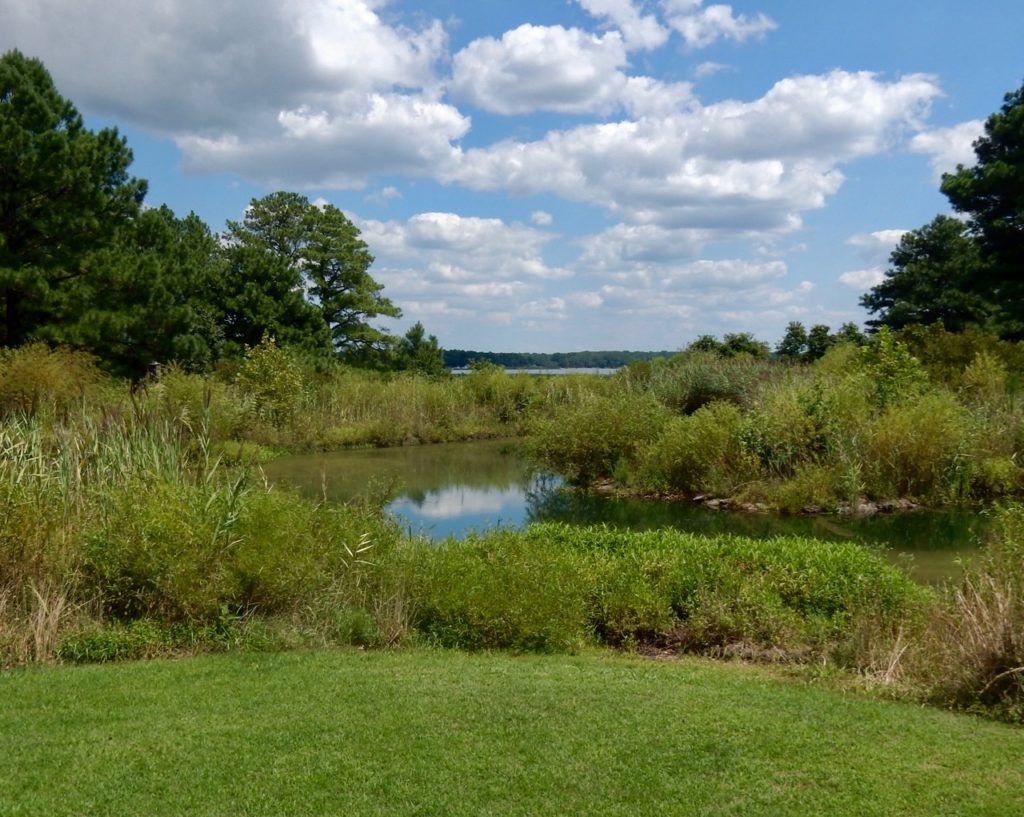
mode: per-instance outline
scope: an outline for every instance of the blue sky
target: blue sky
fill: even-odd
[[[948,208],[937,187],[941,172],[970,161],[983,121],[1024,78],[1024,14],[1018,0],[813,2],[809,0],[717,3],[694,0],[550,0],[546,2],[353,0],[0,0],[0,51],[15,47],[44,61],[62,93],[76,103],[91,127],[116,125],[135,153],[134,174],[150,180],[149,204],[198,213],[215,231],[242,215],[250,199],[282,188],[337,205],[357,224],[376,259],[371,271],[405,315],[388,326],[400,332],[419,319],[448,348],[508,351],[681,348],[700,334],[747,331],[775,343],[790,320],[832,325],[867,319],[858,297],[879,278],[900,232],[920,226]]]

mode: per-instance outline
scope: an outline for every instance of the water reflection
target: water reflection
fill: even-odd
[[[811,536],[826,540],[853,540],[879,547],[893,561],[904,564],[922,581],[936,581],[959,573],[958,560],[974,551],[987,525],[987,517],[973,512],[881,514],[866,518],[783,516],[711,510],[698,505],[584,495],[565,489],[557,477],[532,474],[525,461],[515,453],[514,441],[477,442],[391,449],[374,449],[289,457],[272,462],[265,469],[271,481],[287,482],[314,496],[344,501],[366,491],[373,480],[391,481],[399,488],[387,510],[412,532],[439,539],[503,525],[517,527],[536,521],[562,521],[575,524],[603,523],[633,529],[672,527],[705,534],[735,534],[758,538],[786,535]]]

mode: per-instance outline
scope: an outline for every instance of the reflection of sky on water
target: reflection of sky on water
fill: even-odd
[[[450,535],[461,536],[472,530],[480,531],[500,525],[521,526],[526,519],[525,492],[523,486],[511,485],[504,488],[479,488],[464,486],[452,486],[413,497],[402,495],[388,505],[388,512],[412,532],[425,534],[435,539],[444,538]]]

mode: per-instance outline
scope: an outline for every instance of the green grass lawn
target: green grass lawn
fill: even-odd
[[[772,678],[762,669],[696,660],[661,662],[604,654],[573,656],[470,655],[454,652],[322,652],[217,656],[183,660],[25,670],[0,675],[0,815],[813,815],[1019,815],[1024,813],[1024,730],[925,708],[877,701]]]

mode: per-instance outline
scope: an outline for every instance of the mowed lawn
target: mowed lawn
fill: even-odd
[[[519,656],[432,651],[383,652],[327,651],[216,656],[182,660],[25,670],[0,675],[0,815],[938,815],[1024,815],[1024,729],[910,705],[876,701],[774,678],[760,668],[692,660],[659,662],[617,655]]]

